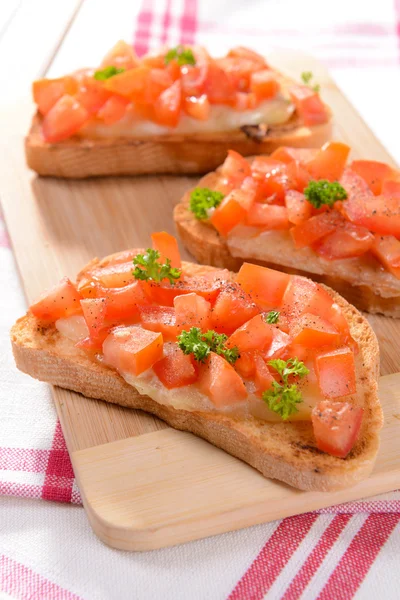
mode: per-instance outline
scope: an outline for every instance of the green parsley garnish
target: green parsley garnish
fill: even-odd
[[[185,48],[183,45],[179,45],[174,48],[170,49],[165,56],[165,63],[168,64],[173,60],[176,60],[179,66],[186,65],[195,65],[196,61],[192,51],[190,48]]]
[[[197,361],[204,362],[211,351],[224,357],[230,364],[234,364],[239,357],[239,351],[237,347],[230,348],[226,348],[225,343],[228,337],[224,334],[219,334],[212,330],[208,330],[206,333],[202,333],[201,328],[193,327],[188,331],[183,331],[177,338],[179,346],[185,354],[192,354]]]
[[[290,375],[295,375],[301,378],[308,374],[309,370],[304,364],[296,358],[292,358],[287,361],[280,359],[271,360],[268,364],[274,368],[280,375],[282,383],[274,381],[271,388],[263,392],[262,397],[272,411],[280,415],[284,421],[292,414],[298,412],[296,405],[302,401],[302,396],[296,384],[288,385],[288,379]]]
[[[150,248],[146,250],[145,254],[138,254],[133,260],[134,268],[133,275],[137,280],[153,281],[158,283],[167,278],[172,285],[181,276],[181,272],[179,269],[171,267],[171,260],[167,258],[165,263],[157,262],[160,257],[160,252]]]
[[[301,78],[304,84],[311,88],[311,89],[317,93],[320,91],[320,86],[319,84],[315,84],[313,85],[312,86],[311,81],[313,78],[313,73],[310,71],[305,71],[301,73]]]
[[[103,81],[108,79],[112,77],[125,71],[125,69],[123,68],[118,68],[114,66],[108,66],[103,69],[95,71],[94,75],[94,79],[101,81]]]
[[[343,200],[347,198],[347,192],[338,181],[332,182],[322,179],[318,181],[311,180],[304,190],[304,194],[308,201],[317,209],[324,205],[332,207],[335,202],[339,200]]]
[[[218,191],[214,191],[208,188],[201,188],[197,187],[191,192],[190,201],[190,211],[200,220],[206,220],[209,216],[208,211],[212,208],[216,208],[222,201],[225,195]]]
[[[265,321],[270,324],[274,324],[278,322],[280,314],[280,312],[275,310],[271,310],[273,311],[268,312],[265,318]]]

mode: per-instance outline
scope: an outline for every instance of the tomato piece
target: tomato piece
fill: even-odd
[[[236,92],[234,107],[235,110],[240,111],[252,110],[257,107],[259,101],[255,93],[240,92]]]
[[[226,196],[218,207],[214,211],[211,216],[210,221],[211,223],[224,238],[234,227],[243,221],[246,215],[246,210],[238,200],[237,197],[237,190],[234,190]]]
[[[33,98],[38,108],[38,110],[42,115],[46,115],[61,97],[67,94],[70,95],[75,95],[77,88],[77,82],[71,77],[65,77],[57,79],[42,79],[34,81],[32,88]]]
[[[149,299],[146,286],[142,281],[135,281],[125,286],[118,288],[110,288],[98,287],[98,297],[104,297],[107,299],[106,310],[106,319],[111,322],[129,320],[136,321],[139,314],[139,307],[149,303]]]
[[[350,150],[349,146],[340,142],[328,142],[317,152],[315,157],[305,163],[306,168],[314,179],[326,179],[330,181],[335,181],[340,179],[343,173]]]
[[[207,96],[204,94],[198,97],[194,96],[189,96],[185,98],[183,105],[184,110],[189,116],[201,121],[205,121],[209,118],[211,110],[211,106]]]
[[[276,78],[275,73],[268,69],[266,70],[256,71],[251,74],[250,81],[250,91],[256,94],[257,98],[264,100],[274,98],[280,90],[280,86]]]
[[[348,199],[355,197],[372,195],[372,192],[369,187],[366,181],[359,175],[354,171],[346,167],[340,179],[340,183],[344,188],[346,190]]]
[[[288,164],[295,162],[302,164],[311,161],[315,157],[319,150],[312,148],[296,148],[281,146],[274,151],[269,158]]]
[[[144,95],[144,99],[145,103],[149,104],[153,104],[157,99],[160,95],[163,92],[173,84],[173,80],[170,74],[164,69],[155,68],[149,72],[146,84]]]
[[[296,225],[308,220],[311,216],[312,208],[311,204],[307,201],[306,197],[302,193],[295,190],[288,190],[285,195],[285,203],[287,211],[287,217],[290,222]]]
[[[326,320],[317,315],[309,313],[303,313],[293,325],[291,332],[294,344],[298,344],[307,348],[318,348],[322,346],[326,346],[337,347],[341,342],[341,337],[338,331]]]
[[[246,219],[247,225],[262,227],[267,230],[280,230],[289,229],[290,225],[288,218],[288,211],[286,207],[277,205],[257,203],[254,203],[247,214]]]
[[[388,196],[394,198],[400,199],[400,179],[387,179],[383,181],[382,188],[382,195],[384,196]]]
[[[385,236],[375,235],[372,250],[373,254],[377,257],[386,269],[393,274],[396,278],[400,279],[400,241],[393,236]]]
[[[44,117],[42,125],[42,130],[44,138],[47,142],[57,142],[68,138],[75,134],[85,123],[89,119],[89,114],[85,108],[73,97],[69,95],[65,95],[60,98]]]
[[[316,283],[306,278],[298,276],[292,276],[289,284],[284,295],[280,311],[280,316],[279,323],[283,319],[287,321],[290,327],[292,322],[296,322],[302,313],[308,312],[314,314],[319,305],[321,305],[320,291],[324,291]],[[329,297],[330,306],[334,300]]]
[[[106,101],[110,98],[111,94],[109,91],[104,89],[103,83],[88,76],[82,78],[77,92],[75,96],[78,102],[91,114],[97,114],[99,110],[103,107]]]
[[[94,298],[90,299],[82,299],[80,302],[85,320],[89,333],[89,337],[96,339],[100,334],[105,325],[106,306],[107,302],[106,298]]]
[[[244,263],[240,269],[237,276],[236,281],[242,288],[256,303],[264,309],[269,310],[280,306],[286,289],[292,276],[272,269],[248,263]]]
[[[187,386],[193,383],[197,380],[197,373],[190,356],[184,354],[176,343],[164,343],[164,357],[153,365],[153,370],[166,388],[170,389]]]
[[[398,199],[384,196],[374,196],[364,196],[352,197],[343,202],[342,209],[348,217],[350,221],[371,231],[385,235],[393,235],[400,238],[400,208]]]
[[[286,353],[291,344],[291,337],[285,332],[277,328],[273,328],[272,335],[273,333],[272,340],[270,347],[266,351],[262,352],[262,357],[268,361],[273,359],[282,358]]]
[[[309,173],[298,161],[295,161],[290,163],[286,166],[286,170],[288,179],[288,183],[291,188],[302,193],[312,179],[311,175]]]
[[[145,94],[151,70],[147,67],[143,66],[139,66],[125,71],[107,79],[104,83],[104,87],[111,92],[119,95],[136,102],[143,102],[145,99]]]
[[[154,105],[155,120],[160,124],[170,127],[175,127],[178,125],[182,102],[181,97],[181,85],[179,80],[177,80],[168,88],[160,94]]]
[[[252,318],[237,329],[233,333],[226,342],[226,346],[231,348],[237,346],[240,353],[255,350],[266,350],[271,345],[273,334],[273,327],[265,321],[265,315],[259,314]]]
[[[208,63],[198,64],[194,65],[183,65],[180,69],[182,91],[185,96],[192,97],[203,97],[207,98],[207,103],[209,106],[207,95],[203,93],[208,70]]]
[[[107,66],[114,66],[117,68],[123,68],[127,70],[132,69],[138,66],[140,62],[134,51],[133,47],[122,40],[119,40],[111,49],[106,55],[103,59],[101,66],[103,68]]]
[[[206,299],[199,295],[194,293],[190,293],[174,297],[174,302],[173,300],[176,316],[176,322],[177,326],[188,331],[191,327],[198,327],[204,331],[206,331],[211,328],[211,304]]]
[[[218,407],[222,407],[236,404],[243,401],[247,396],[247,391],[241,378],[235,370],[224,358],[213,352],[211,352],[205,364],[200,365],[199,387],[202,392],[208,396],[213,404]]]
[[[69,316],[81,311],[80,301],[81,297],[73,283],[69,279],[65,277],[58,284],[41,295],[37,301],[30,305],[29,309],[32,314],[39,319],[49,321],[55,321],[60,318]]]
[[[254,375],[255,371],[255,359],[256,351],[251,351],[249,352],[241,352],[239,357],[236,361],[234,365],[235,370],[244,378],[250,378]]]
[[[267,176],[273,176],[279,173],[286,172],[286,165],[280,161],[273,159],[268,156],[256,156],[251,163],[251,171],[254,177],[259,179],[263,179]]]
[[[232,283],[225,286],[220,293],[211,312],[211,318],[212,328],[221,333],[231,334],[242,325],[261,312],[254,303],[249,295],[242,290],[237,284]]]
[[[91,280],[96,282],[108,288],[119,288],[127,285],[133,281],[133,265],[131,261],[126,263],[113,264],[103,267],[97,267],[91,270],[87,274]]]
[[[314,408],[311,415],[313,428],[318,448],[322,451],[340,458],[345,458],[349,453],[353,447],[358,436],[361,427],[363,415],[363,408],[354,406],[347,402],[335,402],[327,400],[322,400]]]
[[[273,376],[269,370],[264,360],[260,355],[256,353],[254,359],[255,371],[253,377],[256,389],[256,394],[260,396],[262,395],[262,393],[270,388],[275,380]]]
[[[100,109],[97,115],[99,119],[103,120],[105,125],[111,125],[121,120],[125,116],[127,107],[130,101],[120,96],[115,95],[110,97]]]
[[[319,255],[328,260],[333,260],[349,258],[360,256],[372,248],[374,241],[374,236],[365,227],[361,227],[348,222],[346,222],[335,231],[316,243],[313,248]]]
[[[229,149],[228,155],[224,162],[219,169],[222,176],[227,177],[234,187],[239,187],[247,176],[248,177],[252,175],[252,171],[249,162],[237,152]]]
[[[374,195],[380,195],[382,192],[382,187],[384,180],[392,176],[393,170],[390,166],[385,163],[367,160],[355,160],[350,165],[350,169],[363,178]]]
[[[316,215],[305,221],[298,224],[290,230],[296,248],[301,248],[315,244],[318,241],[334,231],[345,222],[344,218],[337,210],[330,210]]]
[[[171,307],[149,305],[139,306],[140,321],[144,329],[162,333],[164,339],[168,341],[176,341],[177,336],[181,332],[181,328],[177,326],[175,309]]]
[[[318,93],[306,86],[298,85],[294,85],[289,89],[289,93],[298,113],[305,125],[317,125],[327,122],[328,118],[327,110]]]
[[[103,344],[103,355],[105,364],[117,369],[120,373],[127,373],[137,376],[151,367],[163,357],[163,338],[162,334],[147,330],[137,326],[132,326],[128,327],[117,327],[108,335]]]
[[[175,297],[184,294],[188,294],[193,292],[203,297],[213,305],[220,291],[222,281],[216,276],[214,277],[202,275],[203,276],[183,277],[173,284],[170,284],[168,280],[164,280],[159,284],[150,284],[149,288],[153,301],[159,304],[167,306],[172,306]]]
[[[160,261],[164,263],[167,258],[171,261],[171,267],[180,269],[182,265],[181,260],[178,244],[176,238],[164,231],[160,232],[152,233],[151,237],[154,249],[160,253]]]
[[[267,64],[264,57],[252,50],[242,46],[232,48],[228,53],[227,56],[237,58],[246,59],[251,61],[257,63],[258,67],[263,67],[267,66]]]
[[[227,73],[213,61],[209,63],[206,77],[204,85],[204,90],[211,104],[220,104],[233,105],[236,99],[235,92],[235,88]]]
[[[349,347],[344,347],[336,350],[317,355],[315,359],[315,366],[319,387],[322,395],[327,398],[336,398],[356,393],[356,381],[354,355],[353,351]]]

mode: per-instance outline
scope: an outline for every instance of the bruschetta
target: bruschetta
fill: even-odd
[[[41,79],[33,83],[33,97],[37,110],[25,144],[28,165],[40,175],[80,178],[102,175],[128,175],[152,173],[204,173],[217,167],[224,159],[230,147],[245,155],[269,153],[279,145],[307,146],[316,147],[328,139],[331,131],[330,109],[323,103],[315,86],[297,84],[270,67],[262,56],[245,48],[233,48],[224,58],[214,59],[201,47],[181,46],[161,49],[158,53],[138,58],[130,45],[120,41],[107,55],[97,69],[85,69],[57,79]],[[310,73],[304,73],[305,81],[309,81]]]
[[[354,160],[348,164],[349,146],[339,142],[329,142],[320,149],[296,149],[281,147],[269,156],[259,156],[247,160],[232,150],[220,168],[201,179],[196,188],[187,193],[180,204],[175,207],[175,222],[182,241],[198,261],[213,265],[238,270],[243,261],[252,261],[292,273],[306,275],[335,289],[359,309],[400,318],[400,173],[387,164],[370,160]]]
[[[377,393],[379,353],[376,337],[364,317],[335,292],[308,279],[245,263],[236,275],[227,270],[181,262],[176,239],[164,232],[152,235],[153,248],[125,251],[90,263],[79,275],[75,284],[66,278],[31,305],[27,314],[16,322],[11,333],[12,347],[18,368],[38,379],[96,398],[153,413],[175,428],[192,432],[251,465],[263,474],[304,490],[332,490],[352,485],[370,473],[378,450],[382,415]]]

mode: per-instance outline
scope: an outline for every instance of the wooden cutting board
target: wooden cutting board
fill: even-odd
[[[350,489],[334,493],[305,493],[266,479],[250,467],[193,435],[176,431],[151,415],[89,399],[62,389],[53,389],[54,399],[89,520],[96,534],[106,543],[117,548],[132,550],[146,550],[175,544],[395,489],[400,481],[400,374],[396,375],[400,357],[400,321],[371,315],[370,320],[380,340],[382,355],[380,393],[385,415],[381,448],[374,472],[369,479]],[[151,231],[164,229],[173,233],[172,208],[194,181],[186,177],[151,177],[102,179],[86,181],[68,181],[36,178],[24,165],[23,139],[34,107],[28,103],[11,107],[5,120],[6,130],[1,142],[3,158],[0,167],[1,199],[19,270],[28,301],[33,299],[64,275],[74,278],[79,269],[90,259],[130,247],[147,246]],[[322,86],[323,96],[336,115],[335,138],[344,140],[352,146],[354,155],[395,163],[321,66],[309,57],[279,53],[270,62],[297,79],[303,70],[312,70],[316,79]],[[183,258],[190,258],[184,250]]]

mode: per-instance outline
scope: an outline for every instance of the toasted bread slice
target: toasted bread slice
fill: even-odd
[[[350,486],[369,475],[373,467],[379,445],[379,431],[382,425],[382,413],[377,394],[377,381],[379,366],[379,350],[376,337],[371,327],[358,311],[337,294],[326,288],[340,306],[350,326],[351,335],[359,343],[359,351],[356,357],[357,394],[350,400],[356,404],[364,407],[363,423],[358,440],[346,459],[340,459],[321,452],[316,448],[311,422],[288,422],[270,423],[252,418],[242,419],[219,413],[179,410],[159,403],[146,396],[141,395],[115,371],[89,358],[85,352],[75,347],[74,343],[61,335],[54,325],[44,324],[29,313],[17,321],[11,332],[12,346],[17,368],[40,380],[112,403],[149,412],[164,420],[174,428],[191,432],[207,440],[216,446],[241,459],[261,472],[264,476],[277,479],[301,489],[328,491]],[[187,263],[182,266],[187,274],[198,274],[211,268]]]
[[[25,142],[25,152],[28,166],[40,175],[70,178],[85,178],[95,176],[158,174],[202,174],[214,169],[223,162],[229,149],[233,149],[245,156],[256,154],[269,154],[278,147],[284,145],[298,147],[319,147],[331,136],[331,119],[326,123],[309,127],[304,125],[296,114],[286,124],[269,127],[261,137],[255,127],[244,128],[224,133],[177,134],[140,137],[112,137],[105,139],[94,139],[74,137],[61,142],[49,143],[44,141],[41,132],[41,116],[36,114]]]
[[[381,268],[377,261],[371,257],[358,266],[354,268],[350,259],[346,261],[321,261],[310,248],[296,249],[287,232],[268,232],[277,237],[274,244],[260,248],[250,241],[246,244],[248,251],[244,255],[239,248],[228,247],[228,242],[210,225],[195,218],[189,207],[191,190],[189,190],[174,210],[174,218],[177,230],[186,248],[199,262],[236,271],[245,262],[251,262],[293,274],[307,276],[336,290],[351,303],[361,310],[400,319],[400,280]],[[201,179],[197,186],[211,188],[215,186],[218,176],[216,172],[210,172]],[[342,264],[335,272],[336,265]],[[282,238],[286,233],[287,239]]]

